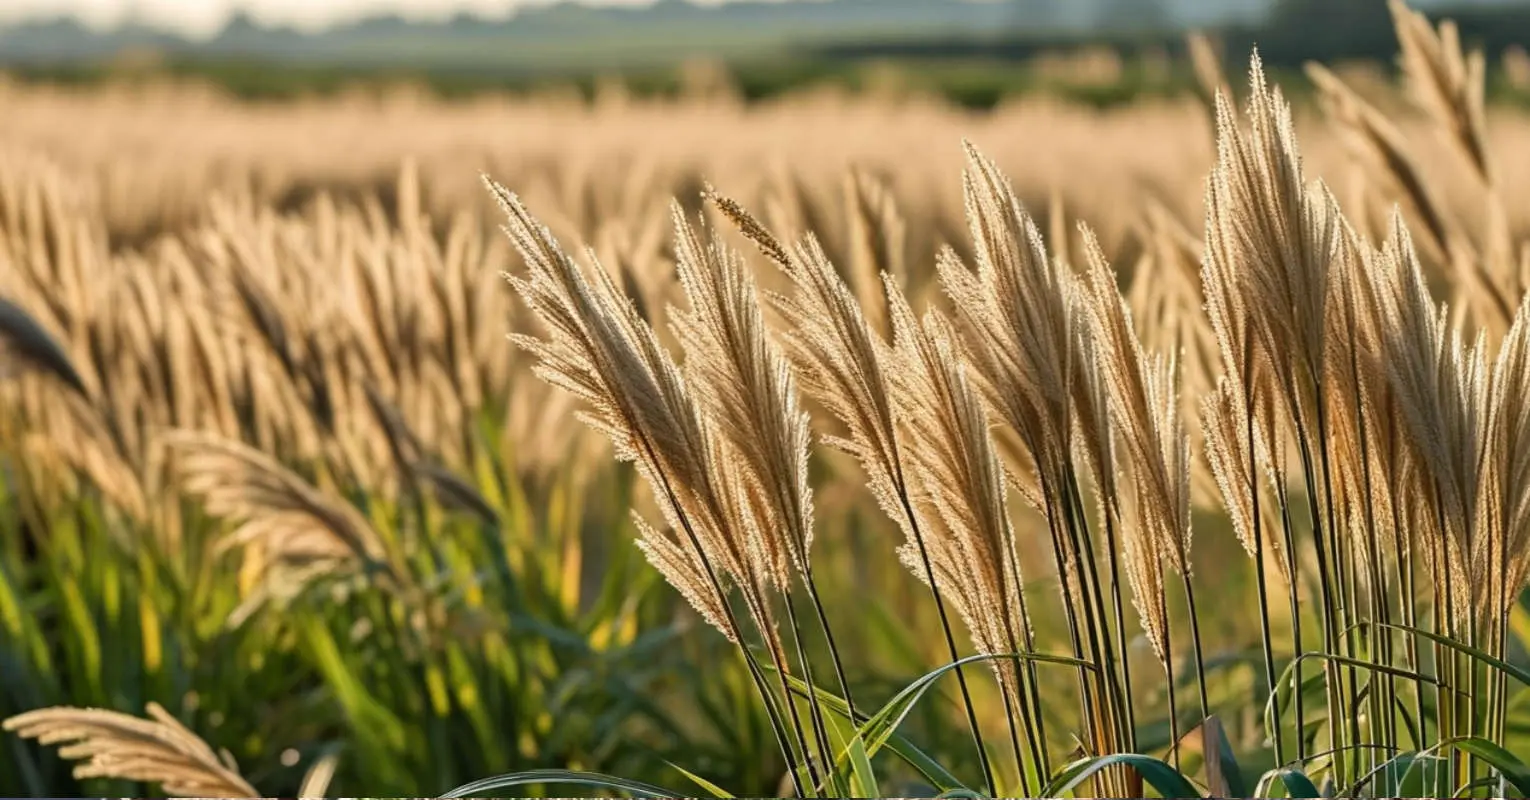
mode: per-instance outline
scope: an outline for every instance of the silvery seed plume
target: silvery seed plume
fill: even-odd
[[[931,311],[921,325],[900,292],[888,288],[897,369],[890,372],[900,428],[906,432],[905,460],[922,526],[933,532],[925,537],[938,580],[967,625],[979,651],[993,654],[1031,650],[1032,631],[1025,601],[1014,532],[1009,523],[1005,494],[1006,478],[991,438],[986,410],[959,356],[949,324]],[[1007,691],[1019,699],[1018,670],[1008,661],[992,663]],[[908,543],[899,550],[900,557],[916,576],[925,579],[920,553]]]
[[[1203,275],[1208,308],[1224,350],[1224,364],[1242,363],[1240,326],[1249,326],[1257,359],[1267,359],[1278,376],[1292,414],[1309,412],[1315,407],[1313,392],[1321,380],[1329,266],[1334,257],[1340,234],[1335,203],[1323,186],[1306,187],[1289,108],[1278,89],[1269,89],[1257,54],[1250,68],[1252,91],[1248,107],[1249,131],[1241,130],[1229,100],[1220,95],[1217,102],[1218,157],[1208,185],[1207,246]]]
[[[1530,572],[1530,411],[1524,399],[1530,390],[1530,304],[1522,304],[1502,344],[1491,372],[1487,393],[1488,413],[1483,441],[1487,448],[1483,479],[1486,486],[1480,495],[1479,524],[1484,530],[1471,557],[1471,566],[1479,575],[1493,576],[1478,586],[1477,612],[1481,619],[1491,621],[1509,612]]]
[[[1306,65],[1306,73],[1317,89],[1328,115],[1343,127],[1351,147],[1379,165],[1383,174],[1396,186],[1404,200],[1423,225],[1429,247],[1435,255],[1441,257],[1464,245],[1433,188],[1423,177],[1403,135],[1390,120],[1351,89],[1334,73],[1321,64],[1310,62]]]
[[[232,758],[225,751],[220,758],[209,746],[156,703],[147,704],[148,720],[112,711],[66,707],[54,707],[31,711],[5,719],[4,729],[47,746],[60,745],[59,757],[78,762],[72,774],[78,779],[109,778],[158,784],[169,795],[187,797],[252,798],[262,796],[240,776]]]
[[[1179,353],[1181,413],[1187,419],[1198,418],[1202,399],[1215,393],[1219,375],[1220,349],[1217,338],[1203,307],[1200,278],[1203,244],[1169,211],[1160,204],[1152,204],[1146,216],[1144,236],[1149,246],[1134,266],[1132,280],[1125,297],[1138,336],[1145,350]],[[1196,507],[1220,510],[1222,501],[1218,483],[1205,460],[1204,433],[1199,426],[1191,426],[1191,503]]]
[[[783,319],[781,341],[805,393],[829,411],[847,432],[845,436],[826,436],[823,441],[858,459],[867,476],[867,486],[885,513],[899,524],[907,538],[914,535],[900,502],[899,489],[907,480],[901,471],[892,400],[887,391],[886,363],[890,356],[888,345],[873,332],[854,296],[811,234],[788,250],[741,206],[729,199],[710,192],[707,198],[750,240],[783,270],[794,286],[792,293],[769,297]]]
[[[1070,305],[1074,308],[1073,315],[1086,322],[1073,328],[1074,356],[1080,365],[1092,365],[1073,374],[1074,390],[1073,397],[1079,435],[1075,440],[1075,449],[1089,467],[1095,486],[1094,492],[1102,517],[1108,515],[1112,521],[1120,519],[1122,491],[1118,485],[1117,432],[1120,423],[1111,410],[1109,374],[1097,366],[1109,358],[1109,343],[1102,340],[1092,326],[1087,323],[1092,313],[1090,306],[1094,301],[1080,280],[1071,280],[1069,284]],[[1041,511],[1046,507],[1044,499],[1032,505]]]
[[[363,386],[369,406],[378,421],[400,474],[429,488],[438,501],[449,508],[471,512],[490,524],[498,523],[498,514],[476,488],[428,456],[423,446],[411,430],[399,411],[369,380]]]
[[[738,481],[759,499],[756,505],[766,516],[760,522],[764,553],[784,555],[801,575],[808,574],[813,533],[813,503],[808,478],[810,432],[808,415],[801,409],[792,368],[766,330],[755,287],[742,258],[714,236],[705,243],[677,204],[673,209],[678,275],[690,304],[690,311],[673,316],[678,341],[686,353],[685,370],[702,406],[738,458],[721,466],[739,470]],[[789,577],[782,571],[774,577],[780,587],[789,587]]]
[[[1257,551],[1255,538],[1254,492],[1259,490],[1262,473],[1268,474],[1274,470],[1267,445],[1261,433],[1264,428],[1256,420],[1253,427],[1254,443],[1249,440],[1250,419],[1241,386],[1224,377],[1213,392],[1201,399],[1201,425],[1208,468],[1214,477],[1225,509],[1240,543],[1251,558]],[[1289,568],[1282,537],[1275,534],[1279,523],[1274,514],[1273,502],[1260,505],[1263,546],[1268,548],[1283,578],[1290,582]],[[1283,479],[1275,479],[1275,491],[1284,491]],[[1254,460],[1250,458],[1250,447],[1257,447]]]
[[[485,179],[507,217],[505,231],[522,254],[529,271],[525,277],[510,276],[511,284],[548,332],[545,339],[516,335],[515,342],[538,359],[536,374],[588,404],[582,419],[612,440],[618,457],[633,462],[650,484],[670,530],[666,533],[644,524],[640,544],[651,561],[709,622],[735,641],[740,634],[725,623],[723,585],[711,578],[713,568],[734,579],[762,630],[769,630],[768,605],[761,593],[770,580],[759,553],[760,537],[746,535],[753,518],[738,485],[727,485],[737,475],[721,467],[726,446],[699,409],[678,368],[607,272],[597,265],[590,276],[569,258],[512,193]]]
[[[219,550],[257,546],[268,562],[303,573],[311,566],[326,565],[332,569],[357,565],[378,569],[398,589],[403,583],[403,576],[389,561],[381,538],[351,505],[319,491],[266,454],[242,444],[203,434],[175,431],[165,436],[165,442],[175,453],[183,490],[201,497],[210,514],[236,521],[239,526],[220,543]]]
[[[1077,361],[1075,313],[1070,275],[1048,256],[1035,221],[1027,214],[997,166],[968,144],[964,191],[969,226],[977,261],[975,273],[948,256],[937,265],[941,284],[951,301],[966,353],[980,385],[998,417],[1016,432],[1041,473],[1057,477],[1072,451],[1073,397]],[[1104,441],[1097,431],[1085,440]]]
[[[1414,482],[1405,497],[1427,498],[1438,511],[1437,519],[1426,520],[1425,540],[1419,545],[1435,577],[1453,599],[1457,621],[1471,606],[1471,587],[1476,583],[1467,561],[1474,535],[1477,498],[1480,488],[1480,451],[1486,387],[1485,345],[1481,339],[1468,347],[1458,330],[1451,330],[1443,313],[1430,296],[1409,235],[1400,217],[1394,216],[1392,230],[1376,268],[1366,273],[1377,284],[1372,293],[1383,300],[1381,322],[1385,356],[1384,366],[1409,453]]]
[[[1515,244],[1499,185],[1502,181],[1488,149],[1484,103],[1486,80],[1486,59],[1480,48],[1464,54],[1457,28],[1451,20],[1444,20],[1434,29],[1423,15],[1409,10],[1403,2],[1392,0],[1389,5],[1402,51],[1401,62],[1408,85],[1415,100],[1475,172],[1482,188],[1480,209],[1472,215],[1473,222],[1480,220],[1476,251],[1481,254],[1466,267],[1477,281],[1496,315],[1488,320],[1494,334],[1500,334],[1511,322],[1525,283],[1515,281]]]
[[[1084,228],[1084,251],[1088,266],[1089,320],[1093,338],[1101,344],[1096,369],[1103,375],[1109,402],[1131,472],[1138,516],[1129,527],[1129,536],[1149,535],[1155,557],[1164,560],[1184,576],[1190,573],[1189,441],[1179,411],[1173,361],[1159,357],[1150,359],[1139,341],[1129,312],[1119,293],[1116,280],[1092,232]]]
[[[126,456],[117,443],[110,418],[84,397],[72,391],[61,394],[57,384],[50,381],[44,385],[37,385],[33,400],[36,404],[36,413],[30,415],[34,425],[46,435],[48,448],[68,467],[89,480],[114,506],[134,519],[147,520],[148,504],[142,470]]]
[[[1396,187],[1407,206],[1422,225],[1424,251],[1437,262],[1445,265],[1455,290],[1456,303],[1473,308],[1478,319],[1499,333],[1511,322],[1512,304],[1509,298],[1516,295],[1518,283],[1509,263],[1504,240],[1491,238],[1480,248],[1461,232],[1459,221],[1452,217],[1430,183],[1421,174],[1404,137],[1385,116],[1347,87],[1338,77],[1320,64],[1308,63],[1306,72],[1318,88],[1327,113],[1343,126],[1349,144],[1359,155],[1376,164],[1383,181]],[[1486,197],[1490,221],[1501,219],[1503,206],[1491,192]],[[1505,231],[1494,231],[1490,224],[1486,233],[1507,235]]]
[[[1186,46],[1195,76],[1198,96],[1208,109],[1214,111],[1217,94],[1228,94],[1230,90],[1223,73],[1220,56],[1210,39],[1202,31],[1192,31],[1186,38]]]
[[[337,753],[329,753],[319,759],[309,767],[301,783],[296,797],[302,800],[317,800],[325,797],[338,765],[339,757]]]
[[[1330,310],[1326,381],[1330,423],[1328,444],[1350,534],[1348,541],[1363,577],[1373,585],[1391,580],[1380,556],[1388,549],[1402,559],[1410,548],[1397,511],[1405,457],[1393,408],[1396,404],[1386,377],[1382,312],[1384,299],[1376,296],[1377,282],[1367,279],[1366,272],[1379,268],[1371,246],[1345,221],[1342,257],[1334,262]]]

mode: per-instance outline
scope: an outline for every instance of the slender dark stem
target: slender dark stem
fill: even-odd
[[[809,689],[808,696],[809,710],[825,774],[821,780],[833,779],[835,752],[828,735],[817,690],[817,684],[813,675],[811,663],[791,596],[788,592],[783,592],[783,599],[805,681]],[[789,691],[786,696],[788,702],[795,706]]]
[[[1459,700],[1466,706],[1467,736],[1477,736],[1479,732],[1478,705],[1479,680],[1480,672],[1474,659],[1461,659],[1469,673],[1467,695]],[[1480,647],[1478,626],[1472,618],[1467,625],[1467,645],[1474,648]],[[1467,780],[1475,780],[1477,776],[1477,757],[1469,754],[1467,760]]]
[[[1318,565],[1323,643],[1325,652],[1338,654],[1339,648],[1336,640],[1335,601],[1332,589],[1321,508],[1322,500],[1318,493],[1314,473],[1318,467],[1314,462],[1308,433],[1301,413],[1298,409],[1294,414],[1298,430],[1297,440],[1301,459],[1314,547]],[[1326,659],[1323,668],[1327,676],[1325,684],[1327,702],[1329,749],[1337,752],[1342,749],[1340,721],[1344,715],[1345,705],[1342,700],[1342,675],[1336,664]],[[1342,784],[1344,777],[1340,759],[1336,758],[1334,764],[1336,779]]]
[[[1013,753],[1020,773],[1022,790],[1030,794],[1029,780],[1014,721],[1014,705],[1018,704],[1033,764],[1037,766],[1043,781],[1049,772],[1043,751],[1044,739],[1033,721],[1040,715],[1040,701],[1035,692],[1035,664],[1029,660],[1014,665],[1017,697],[1011,698],[1008,684],[1001,678],[1000,682]],[[1014,573],[1019,619],[1015,621],[1008,612],[1000,615],[1008,643],[1018,643],[1018,648],[1028,653],[1035,652],[1033,639],[1029,625],[1029,616],[1019,571],[1012,535],[1009,541],[1008,553]],[[1014,628],[1018,621],[1022,635],[1017,639]]]
[[[846,703],[852,716],[855,714],[855,705],[835,638],[816,587],[816,583],[813,573],[810,568],[805,574],[805,584],[821,628],[825,638],[842,696]]]
[[[1505,738],[1507,702],[1507,674],[1500,670],[1496,674],[1494,714],[1494,725],[1491,733],[1494,742],[1503,742]],[[1495,656],[1501,660],[1507,659],[1507,645],[1509,629],[1509,617],[1512,610],[1512,606],[1504,611],[1498,622]],[[1510,601],[1517,604],[1517,597]]]
[[[1253,403],[1252,398],[1246,411],[1249,462],[1248,467],[1252,513],[1251,527],[1254,546],[1253,559],[1255,563],[1257,596],[1260,610],[1261,635],[1268,689],[1271,694],[1275,693],[1277,676],[1275,669],[1270,623],[1269,599],[1265,573],[1262,517],[1260,505],[1259,478],[1253,424]],[[1277,718],[1272,732],[1275,763],[1284,763],[1283,729]]]
[[[1014,703],[1008,690],[1001,685],[1000,692],[1004,708],[1012,751],[1019,775],[1019,784],[1023,797],[1033,797],[1033,792],[1027,771],[1019,740],[1019,736],[1015,723],[1015,712]],[[1018,663],[1015,671],[1020,672]]]
[[[730,635],[737,643],[764,704],[794,787],[798,796],[805,796],[794,750],[786,734],[784,720],[763,672],[747,644],[740,625],[714,566],[704,550],[667,477],[662,470],[655,470],[662,488],[692,547],[703,565],[711,587],[719,599]],[[652,463],[659,463],[646,439],[639,437],[640,441]],[[789,692],[783,699],[791,703]]]
[[[1435,599],[1433,621],[1436,635],[1444,636],[1454,635],[1455,609],[1451,587],[1446,584],[1450,562],[1446,538],[1449,534],[1446,522],[1441,488],[1436,481],[1434,488],[1434,504],[1439,535],[1436,562],[1439,566],[1434,581]],[[1457,702],[1453,695],[1447,702],[1443,686],[1436,686],[1436,709],[1441,739],[1458,735]],[[1436,671],[1451,687],[1459,685],[1456,669],[1457,659],[1437,643],[1435,647]],[[1457,750],[1450,757],[1451,768],[1448,781],[1451,786],[1458,785],[1460,754]]]
[[[1371,467],[1370,432],[1364,407],[1357,404],[1355,410],[1363,485],[1363,511],[1366,528],[1365,549],[1367,555],[1369,615],[1373,621],[1389,622],[1385,591],[1386,578],[1381,566],[1374,504],[1370,487],[1374,485]],[[1376,689],[1377,675],[1368,675],[1371,726],[1380,725],[1386,742],[1396,748],[1395,716],[1390,702],[1396,691],[1396,679],[1388,673],[1382,680],[1386,690],[1385,703],[1379,698]],[[1391,630],[1372,626],[1371,644],[1383,663],[1392,664]],[[1349,351],[1350,373],[1357,386],[1360,380],[1358,348],[1350,347]],[[1380,715],[1383,707],[1387,708],[1385,716]]]
[[[1127,750],[1137,751],[1136,721],[1134,707],[1132,703],[1133,690],[1121,588],[1119,578],[1119,552],[1113,514],[1106,512],[1104,521],[1108,548],[1110,555],[1110,586],[1112,597],[1117,649],[1119,653],[1121,678],[1124,691],[1123,709],[1125,716]]]
[[[1042,781],[1052,773],[1046,746],[1047,740],[1045,731],[1043,707],[1039,693],[1036,665],[1034,661],[1027,660],[1016,666],[1021,669],[1021,686],[1026,695],[1021,702],[1021,708],[1024,715],[1029,746]],[[1030,615],[1023,585],[1018,581],[1018,558],[1014,550],[1014,542],[1011,538],[1009,556],[1016,564],[1021,637],[1022,645],[1026,652],[1037,652],[1030,623]]]
[[[1295,540],[1289,502],[1282,484],[1277,494],[1277,501],[1280,508],[1288,574],[1288,598],[1292,629],[1293,657],[1295,665],[1293,700],[1297,739],[1297,756],[1299,761],[1306,762],[1307,750],[1305,731],[1305,703],[1302,690],[1304,679],[1300,657],[1303,652],[1300,600],[1301,588],[1295,545]]]
[[[1119,749],[1118,742],[1123,739],[1124,717],[1121,708],[1124,702],[1119,685],[1115,680],[1116,668],[1114,654],[1107,637],[1108,631],[1103,631],[1105,610],[1096,561],[1086,519],[1082,519],[1082,505],[1079,499],[1077,485],[1072,469],[1068,467],[1064,482],[1065,520],[1074,542],[1074,556],[1079,568],[1082,596],[1085,606],[1086,632],[1095,663],[1101,667],[1095,675],[1099,684],[1102,701],[1109,704],[1108,710],[1113,734],[1110,740],[1101,742],[1101,752],[1111,752]]]
[[[1205,676],[1205,671],[1201,638],[1192,579],[1188,571],[1181,574],[1185,594],[1192,635],[1193,656],[1195,661],[1201,716],[1203,723],[1210,715]]]
[[[1170,748],[1175,769],[1182,771],[1180,747],[1180,734],[1176,696],[1176,683],[1172,642],[1172,636],[1165,636],[1163,661],[1166,672],[1166,683],[1170,736]],[[1159,601],[1161,614],[1167,619],[1167,603],[1161,595]]]
[[[1270,624],[1269,600],[1266,580],[1261,526],[1258,520],[1258,503],[1256,498],[1255,505],[1255,523],[1253,531],[1255,546],[1256,579],[1260,614],[1262,646],[1268,689],[1272,695],[1275,691],[1276,676]],[[1277,719],[1272,732],[1275,763],[1284,763],[1283,729]],[[1255,487],[1255,498],[1258,493]]]
[[[1251,522],[1258,601],[1260,609],[1261,634],[1268,688],[1271,695],[1275,693],[1277,680],[1270,627],[1270,610],[1264,558],[1263,521],[1260,504],[1260,480],[1254,422],[1257,405],[1257,385],[1251,385],[1247,394],[1244,411],[1248,452],[1248,470],[1252,517]],[[1282,728],[1277,717],[1272,731],[1275,760],[1277,764],[1285,761]],[[1243,375],[1253,375],[1252,337],[1245,337],[1242,358]]]
[[[1327,417],[1327,405],[1321,382],[1317,385],[1315,408],[1317,414],[1318,452],[1322,475],[1325,513],[1324,526],[1333,566],[1333,580],[1337,587],[1339,625],[1332,630],[1339,653],[1350,657],[1354,655],[1350,637],[1341,633],[1352,629],[1354,611],[1352,594],[1354,586],[1353,560],[1340,537],[1345,528],[1340,524],[1336,513],[1329,440],[1330,426]],[[1355,706],[1354,699],[1358,691],[1358,671],[1351,663],[1339,671],[1342,675],[1339,686],[1339,696],[1346,708]],[[1350,713],[1347,717],[1348,744],[1359,744],[1361,740],[1358,716]],[[1342,771],[1337,775],[1342,783],[1348,772]]]
[[[751,613],[760,621],[761,635],[776,671],[782,693],[803,758],[811,784],[816,787],[823,785],[823,778],[819,773],[817,761],[814,757],[797,704],[792,698],[789,679],[790,675],[789,665],[784,652],[770,624],[765,623],[769,618],[764,608],[751,608]],[[746,604],[750,601],[745,593]]]
[[[1052,551],[1060,585],[1066,624],[1074,658],[1085,659],[1073,592],[1071,587],[1070,572],[1064,560],[1070,559],[1069,546],[1054,512],[1055,496],[1050,489],[1046,470],[1038,470],[1043,495],[1046,499],[1048,509],[1045,515],[1052,540]],[[1095,720],[1093,696],[1094,686],[1082,666],[1077,671],[1081,710],[1081,719],[1085,737],[1091,739]]]
[[[917,518],[907,495],[901,464],[895,463],[899,499],[911,530],[922,565],[936,605],[949,655],[953,663],[959,661],[960,657],[935,572],[924,541]],[[955,670],[970,730],[978,755],[985,782],[991,795],[997,795],[997,788],[991,763],[983,739],[968,685],[964,667],[958,666]]]

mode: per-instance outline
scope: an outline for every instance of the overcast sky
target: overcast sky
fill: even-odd
[[[505,15],[517,5],[545,3],[550,0],[0,0],[0,24],[28,18],[43,18],[72,15],[95,27],[111,27],[130,15],[163,27],[171,27],[192,35],[209,35],[216,32],[235,10],[245,9],[263,22],[297,25],[306,29],[320,28],[337,20],[350,19],[370,13],[395,12],[413,18],[443,18],[464,10],[486,15]],[[653,0],[585,0],[610,5],[640,5]]]

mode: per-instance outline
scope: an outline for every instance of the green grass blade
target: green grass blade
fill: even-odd
[[[1398,791],[1419,755],[1418,751],[1409,751],[1400,754],[1377,766],[1360,777],[1347,789],[1339,794],[1343,796],[1359,796],[1359,792],[1371,781],[1387,776],[1394,776],[1392,781],[1378,781],[1374,794],[1379,797],[1391,797],[1402,796]]]
[[[1447,749],[1455,749],[1477,757],[1497,770],[1516,790],[1525,795],[1530,796],[1530,769],[1517,757],[1499,745],[1480,737],[1457,737],[1450,739],[1446,739],[1423,753],[1431,754]]]
[[[857,735],[847,744],[851,768],[851,792],[853,797],[878,797],[882,796],[864,741]]]
[[[1446,685],[1434,677],[1385,664],[1328,653],[1305,652],[1290,661],[1277,681],[1276,690],[1270,693],[1265,705],[1264,718],[1267,733],[1273,735],[1273,731],[1284,711],[1289,705],[1293,690],[1291,676],[1305,658],[1319,659],[1440,686]],[[1305,694],[1312,686],[1321,684],[1326,679],[1322,673],[1303,679],[1301,690]]]
[[[1070,666],[1094,669],[1094,665],[1081,659],[1043,654],[1023,653],[973,655],[945,665],[927,673],[907,686],[886,704],[861,727],[860,734],[867,744],[868,755],[875,755],[902,723],[915,705],[929,690],[937,680],[963,666],[970,664],[1001,659]]]
[[[710,793],[712,797],[717,798],[730,799],[736,796],[711,782],[672,762],[666,762],[674,769],[698,786]]]
[[[893,733],[884,745],[891,751],[941,791],[967,790],[967,786],[942,765],[898,733]],[[845,719],[849,718],[848,704],[841,698],[829,691],[819,688],[813,688],[823,705]],[[805,696],[808,690],[806,682],[795,676],[788,676],[789,684],[794,694]],[[855,724],[864,724],[868,717],[859,713]],[[768,671],[775,672],[769,663],[760,665]],[[841,759],[845,758],[846,754],[841,753]]]
[[[1448,648],[1457,651],[1503,672],[1523,684],[1530,687],[1530,671],[1507,662],[1481,650],[1424,629],[1396,624],[1374,623],[1380,626],[1407,632],[1421,636]]]
[[[1137,771],[1145,781],[1166,798],[1197,798],[1202,797],[1190,781],[1168,764],[1158,759],[1138,754],[1117,754],[1108,756],[1084,758],[1066,765],[1040,794],[1045,797],[1062,797],[1102,770],[1117,765],[1129,766]]]
[[[1202,724],[1203,744],[1208,751],[1204,754],[1207,764],[1207,776],[1213,774],[1211,764],[1215,763],[1219,775],[1224,784],[1229,797],[1247,797],[1246,782],[1223,725],[1217,715],[1213,714]]]
[[[1303,800],[1314,800],[1323,796],[1317,787],[1307,775],[1295,767],[1278,767],[1265,773],[1261,778],[1255,791],[1255,797],[1271,797],[1270,787],[1278,780],[1285,788],[1287,797]]]

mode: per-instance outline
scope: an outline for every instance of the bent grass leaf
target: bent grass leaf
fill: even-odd
[[[967,664],[1003,659],[1095,669],[1092,663],[1081,659],[1043,654],[1021,653],[975,655],[950,663],[931,671],[910,684],[867,721],[860,729],[860,735],[865,741],[868,755],[874,755],[889,739],[905,719],[915,705],[928,691],[938,679]]]
[[[1497,770],[1507,782],[1523,795],[1530,795],[1530,768],[1514,755],[1499,745],[1480,737],[1457,737],[1447,739],[1424,751],[1423,755],[1431,755],[1447,749],[1455,749],[1481,759]]]
[[[1285,789],[1287,797],[1305,800],[1314,800],[1322,797],[1321,792],[1307,775],[1295,767],[1278,767],[1267,772],[1262,776],[1255,790],[1255,797],[1272,797],[1271,788],[1276,781],[1280,782]]]
[[[968,788],[948,770],[901,735],[894,733],[887,740],[886,747],[941,791],[964,790]],[[849,706],[844,700],[831,692],[820,688],[813,688],[814,692],[825,706],[843,718],[849,719]],[[795,676],[787,676],[788,682],[794,694],[805,696],[808,690],[807,683]],[[843,769],[849,753],[842,752],[836,762],[837,768]],[[772,665],[762,662],[761,668],[774,673]],[[858,714],[857,724],[864,723],[867,718],[862,714]]]
[[[470,797],[479,793],[523,786],[568,785],[591,787],[619,791],[635,797],[670,798],[681,798],[685,795],[646,783],[598,773],[553,769],[545,769],[519,772],[484,779],[460,786],[440,796],[441,800]]]
[[[1198,798],[1202,796],[1186,777],[1161,760],[1140,754],[1117,754],[1108,756],[1084,758],[1073,762],[1064,767],[1040,795],[1046,797],[1062,797],[1102,770],[1118,765],[1131,767],[1164,798]]]
[[[715,798],[723,798],[730,799],[736,796],[713,783],[672,762],[665,762],[688,779],[708,792]]]
[[[1479,649],[1441,635],[1416,627],[1386,623],[1374,623],[1377,625],[1421,636],[1445,647],[1466,655],[1498,670],[1513,678],[1522,684],[1530,686],[1530,672],[1491,655]]]

